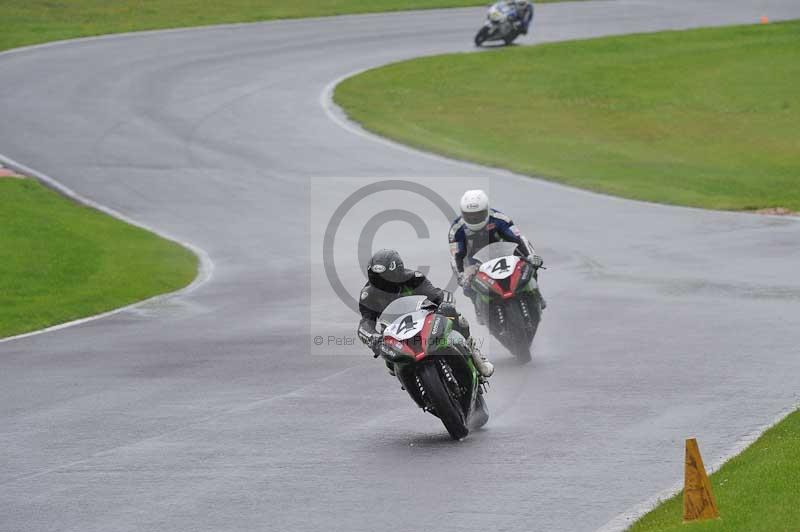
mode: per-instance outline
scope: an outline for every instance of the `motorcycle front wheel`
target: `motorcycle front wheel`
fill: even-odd
[[[438,369],[438,364],[431,360],[430,362],[422,365],[417,371],[417,375],[422,383],[427,401],[433,409],[444,425],[451,437],[457,441],[467,436],[469,432],[464,414],[459,403],[450,393]]]
[[[474,41],[476,46],[480,47],[485,41],[488,36],[489,32],[489,27],[483,26],[478,32],[475,37]]]
[[[488,409],[482,395],[480,394],[477,396],[475,408],[470,420],[470,428],[473,430],[483,427],[488,422],[489,418]]]
[[[528,363],[532,360],[531,351],[531,344],[538,324],[539,318],[538,314],[534,317],[535,323],[528,323],[524,316],[520,306],[521,302],[517,300],[511,300],[506,307],[506,318],[508,321],[509,328],[512,332],[512,341],[510,346],[510,350],[515,357],[523,364]]]

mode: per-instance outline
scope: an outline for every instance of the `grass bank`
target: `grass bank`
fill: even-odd
[[[341,83],[334,98],[352,118],[372,131],[424,149],[598,191],[638,199],[719,209],[746,209],[785,207],[800,212],[800,38],[800,22],[659,33],[511,48],[476,54],[457,54],[417,59],[372,70]]]
[[[197,273],[197,259],[193,253],[183,247],[93,210],[75,204],[30,179],[0,178],[0,338],[22,333],[114,309],[159,294],[173,291],[189,284]]]
[[[240,22],[251,22],[271,19],[308,17],[373,12],[486,5],[490,2],[479,0],[316,0],[312,1],[272,0],[227,0],[223,2],[207,0],[91,0],[3,0],[0,4],[0,20],[3,28],[0,32],[0,50],[57,40],[111,33]],[[480,21],[476,19],[476,31]]]
[[[712,488],[720,511],[721,520],[682,524],[682,493],[663,503],[630,528],[629,532],[795,532],[800,530],[800,506],[797,501],[800,494],[800,411],[797,411],[768,431],[744,452],[727,463],[711,477]]]

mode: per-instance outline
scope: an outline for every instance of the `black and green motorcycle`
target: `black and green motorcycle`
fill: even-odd
[[[478,374],[475,368],[464,337],[453,329],[451,318],[437,312],[437,306],[422,296],[407,296],[399,298],[388,305],[377,321],[383,337],[378,353],[393,366],[395,375],[418,406],[440,419],[453,439],[460,440],[467,436],[470,430],[483,426],[489,419]]]

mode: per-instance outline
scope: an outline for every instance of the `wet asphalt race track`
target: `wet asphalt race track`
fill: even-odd
[[[596,195],[412,152],[343,129],[323,107],[325,86],[349,72],[419,55],[468,49],[484,13],[481,8],[291,21],[97,39],[0,55],[0,153],[56,178],[82,195],[206,250],[214,264],[214,276],[194,291],[64,330],[0,344],[0,531],[69,531],[438,530],[591,531],[677,481],[682,475],[682,439],[696,434],[709,464],[726,455],[736,443],[797,402],[800,334],[800,226],[795,220],[657,206]],[[308,276],[318,253],[308,240],[325,226],[314,214],[313,184],[344,176],[399,177],[476,177],[490,180],[493,199],[532,237],[550,267],[541,278],[550,302],[531,366],[517,367],[503,349],[491,349],[498,368],[488,400],[493,415],[487,427],[460,443],[451,443],[438,421],[419,412],[362,347],[333,357],[310,351]],[[800,17],[800,3],[793,0],[638,1],[547,4],[538,7],[535,35],[522,43],[705,25],[755,22],[763,13],[773,19]],[[351,335],[356,319],[327,291],[311,297],[332,315],[328,328]],[[408,231],[408,240],[395,243],[413,257],[447,257],[443,234],[421,241]],[[440,190],[454,205],[462,186],[444,179]],[[343,275],[354,292],[362,281],[353,272]]]

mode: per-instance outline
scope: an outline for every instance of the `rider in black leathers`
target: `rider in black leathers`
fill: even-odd
[[[382,340],[382,334],[376,330],[376,324],[379,316],[388,305],[397,298],[410,295],[423,295],[438,307],[439,312],[453,319],[454,329],[463,335],[467,342],[477,370],[485,378],[491,376],[494,370],[493,365],[481,354],[470,335],[469,325],[466,319],[457,312],[452,302],[452,296],[447,292],[434,286],[421,272],[405,268],[400,255],[395,250],[383,249],[374,254],[367,267],[368,281],[362,289],[359,298],[359,308],[362,318],[359,324],[358,332],[359,338],[377,354],[377,350]]]

